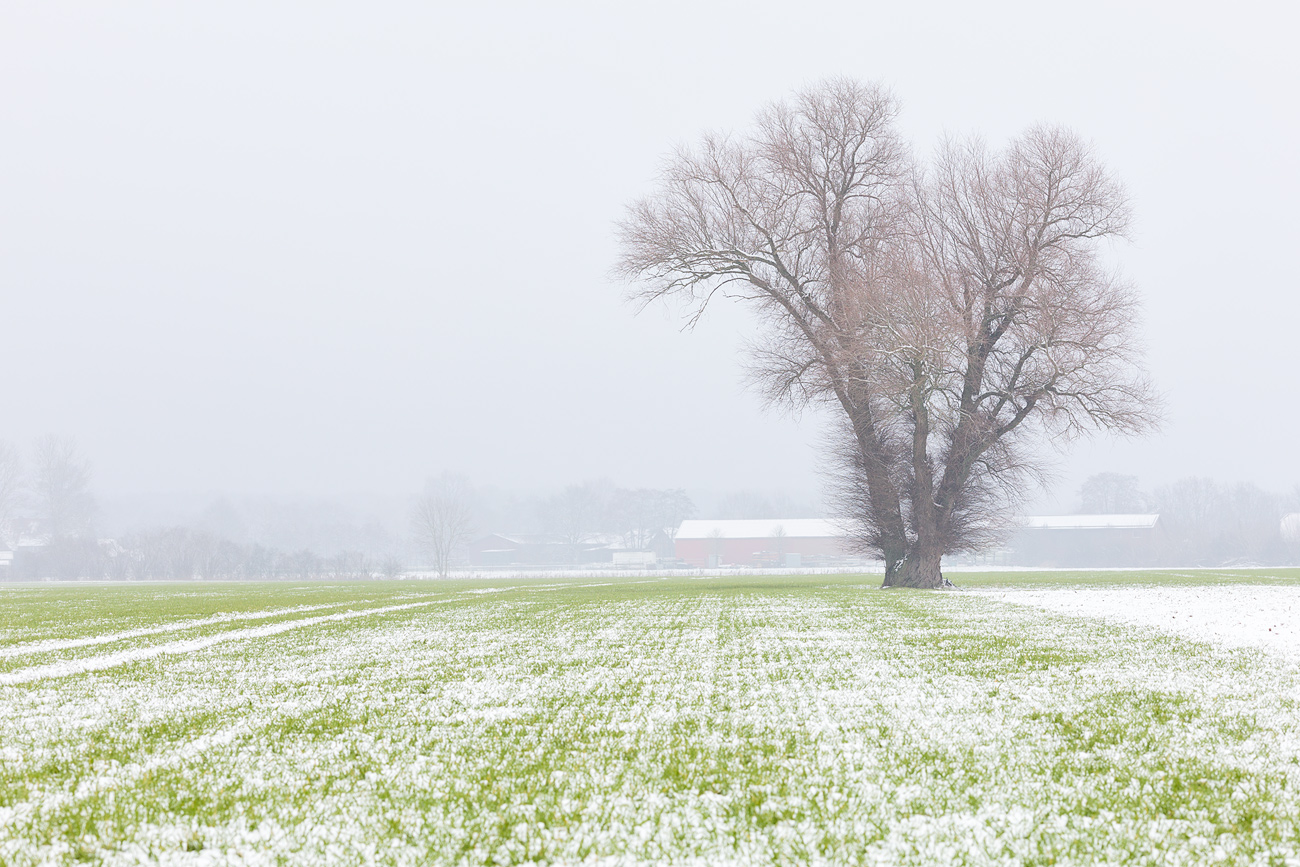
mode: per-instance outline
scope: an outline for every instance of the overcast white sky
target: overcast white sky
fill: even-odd
[[[612,224],[628,201],[648,191],[663,153],[709,128],[742,128],[762,104],[830,74],[889,82],[904,102],[903,129],[924,152],[944,133],[980,132],[996,143],[1039,119],[1065,123],[1090,136],[1133,195],[1138,235],[1116,255],[1144,293],[1151,368],[1170,401],[1165,432],[1144,442],[1079,446],[1062,462],[1062,492],[1100,469],[1139,474],[1148,486],[1193,473],[1284,489],[1300,481],[1296,364],[1300,295],[1294,262],[1300,230],[1296,14],[1291,4],[699,3],[83,3],[5,1],[0,15],[0,438],[25,441],[46,430],[76,437],[95,465],[100,493],[203,491],[315,494],[413,491],[425,475],[450,467],[482,483],[535,490],[604,475],[625,486],[814,491],[818,424],[763,411],[743,388],[738,345],[747,321],[722,307],[692,334],[658,308],[635,318],[607,274],[614,252]]]

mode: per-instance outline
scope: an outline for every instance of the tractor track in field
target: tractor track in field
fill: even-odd
[[[0,686],[12,686],[113,668],[164,655],[181,655],[193,653],[226,642],[267,637],[305,627],[453,602],[456,599],[437,599],[373,608],[354,610],[225,632],[193,639],[187,639],[120,651],[114,653],[36,666],[0,674]]]
[[[150,627],[143,627],[111,633],[70,639],[43,639],[0,648],[0,659],[73,649],[111,643],[136,638],[181,631],[224,623],[263,619],[342,607],[352,604],[365,604],[374,600],[357,600],[348,602],[298,606],[252,612],[237,612],[201,618],[188,619]]]

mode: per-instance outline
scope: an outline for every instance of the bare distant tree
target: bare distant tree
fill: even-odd
[[[682,522],[695,514],[695,505],[683,489],[660,490],[657,500],[659,511],[658,523],[662,530],[654,544],[661,556],[673,556],[675,538]]]
[[[469,541],[472,516],[472,502],[469,484],[463,476],[445,473],[436,479],[431,479],[416,502],[412,514],[411,526],[416,543],[432,560],[436,572],[441,577],[448,575],[454,554]]]
[[[302,579],[307,579],[321,575],[325,570],[322,558],[310,550],[304,549],[293,553],[280,555],[275,571],[282,575]]]
[[[773,504],[769,498],[760,493],[752,491],[734,491],[723,497],[716,510],[717,516],[724,519],[765,519],[787,517],[791,516],[781,514],[781,510]]]
[[[770,535],[771,543],[775,551],[779,555],[784,556],[787,537],[788,535],[783,525],[775,525],[771,531]]]
[[[634,550],[645,550],[650,546],[658,530],[658,510],[656,501],[658,492],[646,489],[619,489],[614,492],[612,510],[614,514],[617,532],[623,537],[623,545]]]
[[[722,557],[725,546],[726,536],[721,528],[715,527],[708,532],[707,539],[709,554],[709,567],[722,566]]]
[[[33,443],[31,490],[34,508],[45,528],[54,539],[59,539],[89,535],[95,506],[89,487],[91,476],[90,464],[80,455],[74,440],[53,435],[43,435]]]
[[[583,545],[592,535],[609,530],[614,522],[612,514],[615,508],[616,490],[608,480],[601,479],[568,486],[562,492],[543,501],[539,508],[543,525],[548,532],[560,537],[572,562],[580,560]]]
[[[1143,512],[1150,507],[1150,502],[1141,490],[1136,476],[1113,473],[1101,473],[1090,476],[1079,489],[1080,511],[1085,514],[1131,514]]]
[[[328,569],[333,578],[345,580],[369,580],[373,574],[373,565],[364,552],[352,551],[342,551],[328,560]]]
[[[16,511],[23,484],[23,468],[20,454],[16,446],[8,442],[0,441],[0,543],[14,543]]]
[[[1096,245],[1127,228],[1128,210],[1123,190],[1078,137],[1062,128],[1034,127],[998,152],[977,141],[946,141],[929,167],[914,162],[893,126],[898,104],[885,89],[846,80],[832,80],[764,110],[748,137],[709,135],[697,149],[680,149],[662,175],[659,191],[635,204],[621,225],[621,273],[644,287],[632,296],[642,304],[669,298],[686,303],[693,325],[719,292],[748,304],[763,325],[751,352],[755,380],[770,400],[798,406],[813,402],[836,406],[842,434],[833,457],[842,513],[856,525],[858,545],[886,560],[886,586],[939,587],[941,555],[983,546],[1001,535],[1028,485],[1043,477],[1042,445],[1100,429],[1137,434],[1155,425],[1157,399],[1142,368],[1133,329],[1139,302],[1133,290],[1102,267]]]
[[[627,547],[636,550],[647,550],[654,546],[671,554],[671,543],[681,522],[691,515],[694,508],[689,496],[682,490],[638,489],[619,489],[614,492],[612,509],[617,531]]]
[[[787,494],[779,492],[771,494],[743,490],[732,492],[723,497],[716,509],[718,517],[726,519],[783,519],[815,516],[818,510],[814,504],[795,500]]]

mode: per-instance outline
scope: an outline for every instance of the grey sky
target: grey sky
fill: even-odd
[[[721,306],[692,334],[660,308],[634,318],[606,274],[614,255],[612,224],[629,200],[648,191],[663,153],[709,128],[742,128],[761,104],[832,73],[890,82],[904,103],[903,128],[923,152],[943,133],[980,132],[996,144],[1036,120],[1064,122],[1091,138],[1133,195],[1138,233],[1115,254],[1145,293],[1151,368],[1170,401],[1164,433],[1145,442],[1078,446],[1062,464],[1063,491],[1096,470],[1132,472],[1151,485],[1194,472],[1281,489],[1300,481],[1295,376],[1300,297],[1292,261],[1299,232],[1296,12],[1282,4],[878,4],[862,3],[448,4],[6,2],[0,17],[0,437],[22,441],[47,430],[76,437],[97,468],[97,489],[109,491],[406,492],[445,467],[502,487],[542,488],[604,475],[623,485],[813,490],[818,424],[764,412],[740,383],[744,315]]]

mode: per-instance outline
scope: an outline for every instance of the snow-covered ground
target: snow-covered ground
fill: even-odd
[[[459,584],[356,585],[302,606],[304,587],[151,587],[134,608],[102,588],[0,593],[0,620],[33,624],[0,662],[0,864],[26,867],[90,862],[121,865],[729,864],[1005,865],[1012,864],[1300,864],[1300,670],[1286,658],[1218,652],[1213,645],[1166,641],[1150,625],[1222,643],[1273,643],[1293,654],[1294,618],[1300,595],[1289,587],[1250,586],[906,593],[877,591],[877,581],[797,577],[766,582],[624,580],[467,587]],[[108,632],[97,632],[119,608],[130,615]],[[1143,625],[1113,629],[1101,618]],[[180,605],[192,592],[212,599]]]
[[[1006,602],[1035,607],[1063,614],[1101,618],[1110,621],[1157,628],[1185,637],[1227,647],[1258,647],[1300,663],[1300,587],[1226,585],[1197,587],[1140,587],[1102,588],[1080,587],[1065,589],[976,591]]]

